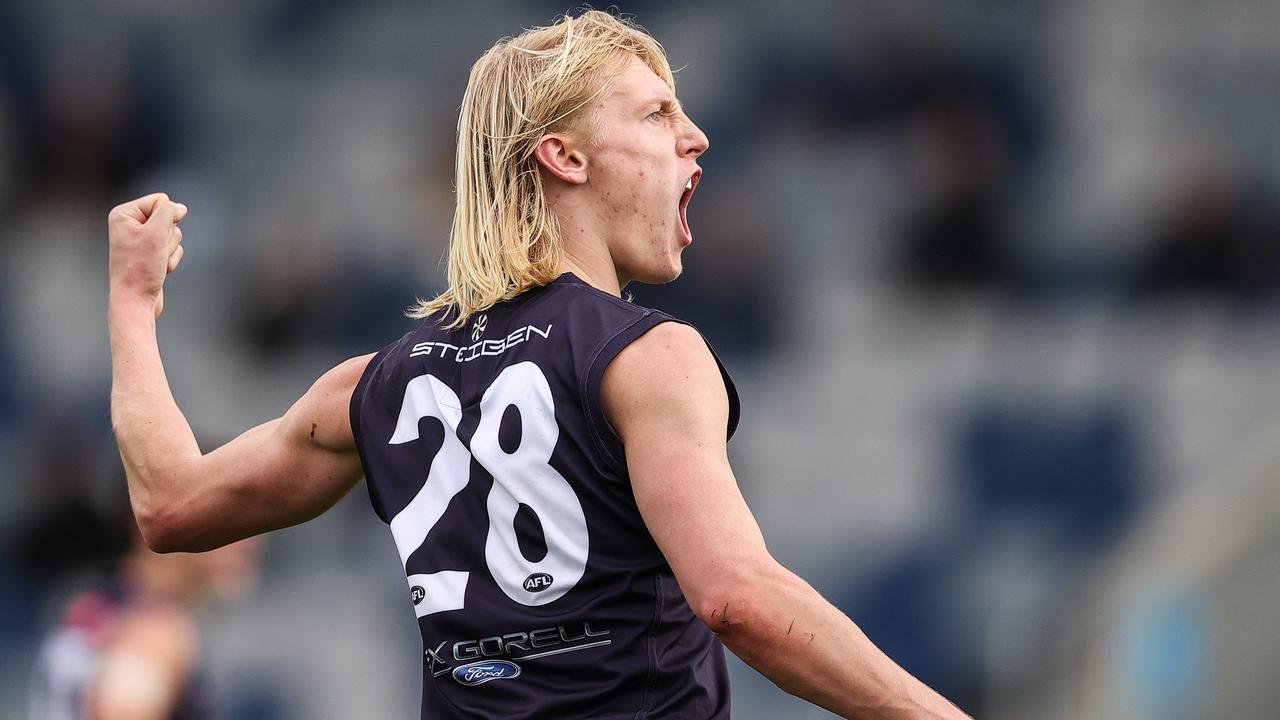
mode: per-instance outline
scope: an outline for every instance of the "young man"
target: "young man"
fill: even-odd
[[[962,713],[890,661],[842,614],[770,557],[725,456],[739,410],[733,385],[701,336],[686,324],[619,299],[628,282],[670,282],[681,273],[681,253],[693,241],[684,212],[702,173],[697,163],[709,141],[681,110],[663,49],[641,29],[594,10],[497,44],[474,65],[459,119],[456,210],[449,260],[449,290],[416,309],[423,325],[378,353],[346,361],[322,377],[287,413],[203,457],[166,384],[155,335],[164,278],[182,259],[180,222],[188,209],[156,194],[116,208],[110,217],[113,417],[137,515],[149,543],[158,550],[201,550],[309,519],[326,510],[364,475],[374,506],[396,539],[424,643],[423,718],[728,718],[729,696],[721,642],[787,690],[850,718],[962,718]]]

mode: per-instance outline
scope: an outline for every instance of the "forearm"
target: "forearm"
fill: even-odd
[[[176,269],[183,254],[180,223],[188,209],[159,192],[116,207],[108,214],[109,263],[108,323],[112,357],[112,421],[127,476],[131,503],[144,539],[153,550],[194,552],[211,549],[248,536],[308,520],[333,504],[360,478],[361,470],[348,417],[348,402],[369,356],[352,360],[327,373],[284,417],[261,424],[214,451],[203,454],[168,385],[157,342],[155,321],[163,309],[165,277]]]
[[[152,550],[194,552],[216,548],[242,538],[303,522],[317,516],[344,495],[363,474],[348,419],[349,398],[370,357],[355,358],[326,373],[283,417],[260,424],[207,454],[203,454],[169,387],[156,340],[155,305],[135,300],[128,292],[113,293],[107,307],[112,357],[112,420],[127,476],[131,502],[144,538]]]
[[[801,579],[779,566],[774,584],[756,585],[748,599],[726,598],[706,615],[708,623],[735,654],[787,691],[847,718],[868,719],[959,719],[968,717],[953,705],[894,663],[848,618]],[[772,588],[761,593],[760,587]]]
[[[136,511],[164,498],[171,498],[183,488],[177,484],[174,470],[200,457],[201,452],[190,426],[178,407],[170,390],[157,343],[154,306],[123,293],[113,292],[108,304],[108,318],[112,365],[111,418],[128,479],[130,495]]]

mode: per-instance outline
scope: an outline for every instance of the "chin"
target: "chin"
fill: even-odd
[[[652,256],[645,258],[648,262],[636,263],[628,263],[619,266],[622,275],[642,284],[659,285],[672,282],[682,274],[683,268],[682,256],[683,248],[678,248],[662,257]]]
[[[670,283],[679,277],[682,272],[682,265],[678,259],[673,265],[665,268],[651,268],[645,273],[635,277],[635,281],[647,284],[658,285]]]

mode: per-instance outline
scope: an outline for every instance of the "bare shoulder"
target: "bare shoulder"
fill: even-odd
[[[376,352],[351,358],[334,367],[319,378],[311,390],[329,395],[344,395],[349,398]]]
[[[375,354],[371,353],[346,360],[323,374],[285,416],[286,425],[294,435],[303,435],[313,444],[329,450],[344,452],[355,451],[354,438],[350,424],[349,407],[354,390]]]
[[[695,328],[678,322],[666,322],[655,326],[619,353],[606,369],[602,380],[601,393],[606,415],[615,428],[624,434],[630,421],[647,416],[672,418],[689,414],[716,417],[728,414],[728,397],[718,366],[705,340]],[[723,422],[719,431],[723,435]]]

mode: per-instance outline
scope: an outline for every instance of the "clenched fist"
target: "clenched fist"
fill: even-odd
[[[109,287],[112,296],[134,299],[153,304],[156,317],[163,311],[163,285],[167,275],[176,269],[183,255],[182,234],[179,224],[187,213],[187,206],[171,201],[165,193],[155,193],[117,206],[108,215],[109,245]]]

